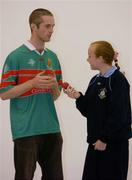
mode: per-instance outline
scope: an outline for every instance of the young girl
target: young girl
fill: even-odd
[[[88,50],[88,61],[90,65],[92,70],[99,70],[99,74],[95,75],[91,80],[84,96],[81,92],[76,91],[73,87],[69,86],[65,91],[69,97],[76,99],[76,106],[83,116],[87,117],[87,131],[88,129],[87,141],[89,144],[86,156],[83,174],[82,180],[127,180],[128,162],[128,151],[129,147],[128,140],[130,138],[131,130],[131,117],[130,94],[130,87],[128,82],[124,75],[119,71],[119,67],[117,63],[117,54],[114,50],[110,43],[103,41],[98,41],[91,43],[91,44]],[[111,66],[114,59],[116,66]]]

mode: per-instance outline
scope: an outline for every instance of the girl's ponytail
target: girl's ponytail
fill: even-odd
[[[113,59],[116,67],[118,68],[116,69],[120,69],[120,65],[119,67],[118,62],[117,56],[118,58],[118,52],[115,52]]]

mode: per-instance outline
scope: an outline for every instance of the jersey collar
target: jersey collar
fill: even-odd
[[[46,50],[45,48],[40,54],[39,50],[38,52],[35,46],[28,41],[27,40],[24,44],[26,47],[32,51],[35,51],[37,54],[42,55],[43,55]]]

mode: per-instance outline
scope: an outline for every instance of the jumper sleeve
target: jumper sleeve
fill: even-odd
[[[87,105],[87,100],[85,96],[86,95],[83,95],[80,91],[80,96],[77,100],[76,98],[76,107],[84,117],[87,117],[87,111],[86,113],[87,107],[86,103]]]
[[[102,135],[100,138],[103,142],[119,140],[124,139],[128,139],[131,131],[131,114],[130,95],[130,90],[129,85],[125,77],[122,76],[117,79],[114,79],[112,83],[111,82],[111,87],[112,89],[108,97],[108,99],[106,104],[107,108],[106,106],[107,111],[106,114],[107,115],[106,120],[104,127],[104,132],[103,130]]]
[[[80,91],[81,96],[76,100],[76,107],[80,112],[83,116],[87,118],[87,110],[89,107],[89,102],[87,92],[89,88],[91,85],[92,83],[93,85],[96,80],[97,76],[95,75],[90,81],[86,91],[84,96]]]

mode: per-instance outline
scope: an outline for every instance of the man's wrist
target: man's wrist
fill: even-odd
[[[29,87],[31,87],[31,90],[34,86],[33,79],[29,80],[28,83]]]

